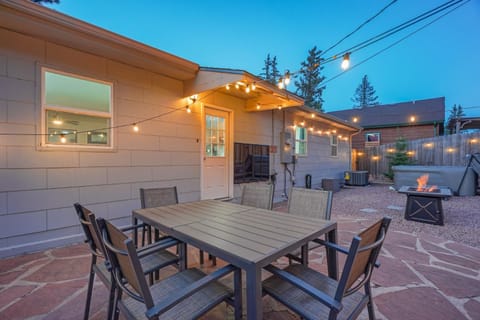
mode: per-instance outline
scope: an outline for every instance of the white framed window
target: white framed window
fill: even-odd
[[[330,140],[331,152],[331,156],[335,156],[334,157],[338,156],[338,136],[336,134],[332,134],[331,136],[330,134]]]
[[[81,76],[48,68],[42,66],[41,71],[41,122],[42,138],[41,145],[51,147],[83,147],[109,149],[113,148],[113,137],[112,133],[113,121],[113,84],[108,82]]]
[[[299,156],[307,156],[307,144],[308,132],[306,128],[302,127],[296,127],[295,130],[295,154]]]

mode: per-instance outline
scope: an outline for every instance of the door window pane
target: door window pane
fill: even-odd
[[[211,115],[206,115],[206,135],[205,139],[206,143],[206,155],[212,157],[225,157],[225,133],[226,127],[225,122],[225,118],[215,116]]]

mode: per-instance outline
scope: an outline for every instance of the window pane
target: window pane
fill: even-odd
[[[105,129],[110,127],[110,119],[106,118],[83,115],[64,112],[59,112],[51,110],[47,110],[46,115],[46,126],[48,134],[47,142],[54,144],[69,144],[92,145],[110,145],[109,136],[110,129]],[[66,142],[61,142],[62,135],[66,138]]]
[[[207,156],[221,157],[225,156],[225,128],[226,124],[224,118],[210,115],[206,115],[206,149],[205,151]]]
[[[45,101],[48,106],[57,106],[104,112],[110,112],[111,100],[111,86],[103,83],[92,81],[82,79],[46,71],[45,74]]]

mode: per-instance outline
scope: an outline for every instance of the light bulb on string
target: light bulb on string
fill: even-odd
[[[288,69],[285,74],[284,83],[285,86],[288,86],[290,82],[290,72]]]
[[[245,89],[245,91],[247,94],[250,93],[250,89],[251,90],[249,85],[247,85]]]
[[[253,82],[251,85],[251,90],[254,91],[256,90],[256,82]]]
[[[350,53],[348,52],[344,54],[342,63],[341,64],[341,68],[344,70],[348,69],[350,65]]]
[[[191,107],[187,105],[186,107],[186,111],[187,113],[191,113],[192,112],[190,108]]]
[[[137,124],[135,122],[133,125],[133,131],[135,132],[139,132],[139,128]]]
[[[230,84],[228,84],[225,86],[226,90],[230,90]]]
[[[67,141],[67,140],[64,134],[61,134],[60,137],[60,142],[62,143],[66,143]]]
[[[279,89],[283,89],[285,88],[285,84],[284,83],[283,78],[280,78],[278,83],[278,87]]]

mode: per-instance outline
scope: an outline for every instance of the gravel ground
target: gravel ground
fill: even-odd
[[[406,195],[402,194],[390,189],[390,185],[384,184],[369,184],[371,185],[361,187],[353,186],[346,186],[333,194],[332,219],[351,218],[377,219],[387,215],[392,218],[391,228],[420,235],[426,234],[466,244],[480,249],[480,196],[456,196],[443,201],[444,217],[445,226],[441,226],[405,220],[404,213],[406,202]]]

